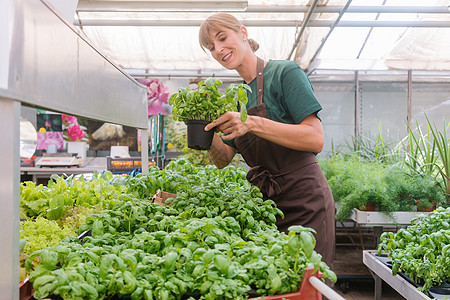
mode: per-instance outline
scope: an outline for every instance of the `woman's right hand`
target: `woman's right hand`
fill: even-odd
[[[216,131],[222,132],[225,135],[221,137],[224,140],[231,140],[244,135],[250,131],[249,122],[242,122],[240,118],[240,112],[226,112],[219,117],[215,122],[212,122],[207,125],[204,130],[208,131],[215,127],[216,127]],[[248,115],[247,121],[250,117]]]

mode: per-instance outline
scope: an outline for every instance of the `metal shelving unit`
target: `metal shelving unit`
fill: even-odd
[[[356,279],[364,279],[371,278],[370,271],[364,263],[363,251],[368,250],[376,249],[380,241],[380,237],[383,232],[388,231],[396,232],[399,228],[408,226],[414,218],[422,214],[430,214],[427,212],[393,212],[389,215],[385,213],[377,211],[362,211],[357,209],[353,209],[353,214],[349,217],[348,222],[336,222],[336,239],[337,237],[336,250],[335,271],[341,281],[341,289],[346,291],[348,284],[347,280]]]
[[[403,278],[399,275],[393,276],[392,274],[392,270],[385,265],[378,259],[375,257],[376,251],[374,250],[366,250],[363,254],[363,259],[364,263],[371,271],[373,275],[375,282],[375,294],[374,299],[378,300],[382,299],[382,282],[384,281],[388,284],[404,297],[409,300],[430,300],[430,298],[408,282]]]
[[[2,168],[0,175],[0,200],[1,204],[0,217],[2,224],[0,231],[0,253],[2,260],[0,267],[0,290],[2,299],[19,299],[19,234],[20,182],[19,133],[20,111],[22,106],[34,107],[137,128],[142,130],[142,141],[148,141],[148,129],[147,113],[146,89],[93,47],[80,31],[68,22],[45,0],[5,0],[1,2],[0,17],[0,127],[3,131],[0,147],[0,164]],[[142,142],[142,161],[148,161],[148,143]],[[142,173],[148,173],[148,168],[144,168]]]
[[[430,212],[394,212],[390,215],[382,212],[374,211],[362,211],[354,208],[352,215],[350,219],[357,223],[361,225],[372,226],[389,226],[410,225],[412,220],[418,216],[422,214],[426,215]]]

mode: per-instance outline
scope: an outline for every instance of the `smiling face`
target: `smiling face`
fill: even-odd
[[[218,13],[209,17],[201,24],[199,32],[199,42],[201,47],[204,51],[209,50],[213,57],[224,67],[231,70],[235,69],[246,82],[250,82],[256,75],[256,55],[252,52],[257,50],[257,47],[253,50],[249,43],[247,29],[233,16],[227,13]]]
[[[243,40],[247,38],[246,30],[242,26],[238,32],[230,29],[224,29],[217,31],[213,31],[215,30],[209,32],[210,38],[211,43],[207,47],[210,51],[213,57],[223,66],[228,69],[238,69],[242,64],[244,59],[251,51],[248,42]]]

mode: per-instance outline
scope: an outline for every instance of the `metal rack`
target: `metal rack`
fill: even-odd
[[[362,253],[366,250],[371,250],[376,249],[380,241],[381,234],[386,231],[391,231],[395,232],[400,228],[410,225],[412,220],[421,214],[428,214],[428,212],[393,212],[389,215],[385,213],[377,211],[362,211],[354,208],[352,213],[347,222],[336,222],[336,258],[334,264],[334,268],[339,280],[339,288],[344,291],[348,289],[348,280],[357,279],[372,279],[370,271],[363,262],[364,258]]]
[[[0,147],[0,164],[2,168],[0,175],[0,198],[1,204],[0,217],[2,221],[0,254],[3,259],[0,269],[0,289],[3,299],[19,299],[19,237],[20,179],[19,134],[20,111],[22,106],[34,107],[137,128],[142,130],[142,141],[148,141],[147,118],[146,89],[102,54],[84,37],[83,33],[69,23],[45,0],[6,0],[1,3],[0,16],[0,125],[3,131]],[[143,161],[148,161],[148,142],[142,142]],[[144,163],[143,173],[148,173],[148,169]]]
[[[378,245],[380,241],[379,239],[384,230],[384,227],[392,228],[401,227],[405,227],[411,224],[412,220],[420,215],[424,214],[425,215],[430,213],[428,212],[393,212],[389,215],[385,213],[376,211],[361,211],[355,208],[350,219],[355,222],[358,226],[373,227],[375,236],[375,245]]]
[[[363,259],[364,263],[371,271],[373,275],[375,282],[375,294],[374,299],[378,300],[382,299],[382,282],[384,281],[397,291],[401,295],[406,299],[411,300],[429,300],[430,298],[412,285],[399,275],[393,276],[392,274],[392,270],[383,264],[380,260],[375,257],[376,251],[372,250],[366,250],[363,254]]]

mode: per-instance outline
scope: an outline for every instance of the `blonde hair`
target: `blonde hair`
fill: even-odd
[[[232,15],[227,13],[216,13],[203,21],[200,27],[199,34],[199,42],[201,47],[204,52],[206,47],[209,51],[209,46],[213,44],[213,42],[210,36],[210,31],[220,31],[225,29],[229,29],[234,31],[238,33],[242,25],[240,21]],[[257,51],[259,48],[259,44],[253,39],[249,38],[247,40],[253,52]]]

